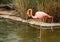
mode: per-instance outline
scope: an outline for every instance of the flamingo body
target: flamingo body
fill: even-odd
[[[35,13],[35,18],[43,18],[48,15],[44,12],[39,11]]]

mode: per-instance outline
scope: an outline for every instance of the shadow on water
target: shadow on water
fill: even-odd
[[[29,23],[24,23],[17,21],[8,19],[0,18],[0,42],[40,42],[40,37],[39,39],[40,34],[39,29],[36,28],[38,27],[28,24]],[[51,30],[42,30],[42,39],[41,37],[42,42],[60,42],[60,29],[54,29],[54,31],[52,33]]]

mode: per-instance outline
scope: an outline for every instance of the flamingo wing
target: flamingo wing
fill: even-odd
[[[47,14],[45,12],[41,12],[39,11],[35,13],[35,16],[38,18],[44,18]]]

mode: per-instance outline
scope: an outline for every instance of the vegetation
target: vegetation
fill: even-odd
[[[12,3],[19,14],[20,16],[21,17],[25,19],[27,18],[27,17],[26,13],[27,9],[32,8],[33,10],[33,16],[35,12],[39,10],[42,11],[43,11],[53,16],[54,16],[54,20],[59,20],[58,21],[59,23],[60,19],[60,15],[59,17],[60,13],[60,7],[59,3],[60,5],[60,0],[3,0],[5,1],[2,0],[3,3]],[[57,21],[55,21],[55,22],[56,22]]]
[[[12,0],[0,0],[0,4],[7,4],[12,3]]]
[[[13,4],[14,4],[16,10],[19,12],[20,16],[20,17],[25,18],[26,18],[26,13],[27,5],[27,1],[25,0],[13,0]]]

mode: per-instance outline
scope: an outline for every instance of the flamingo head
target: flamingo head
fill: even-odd
[[[53,16],[49,16],[49,18],[53,18]]]

